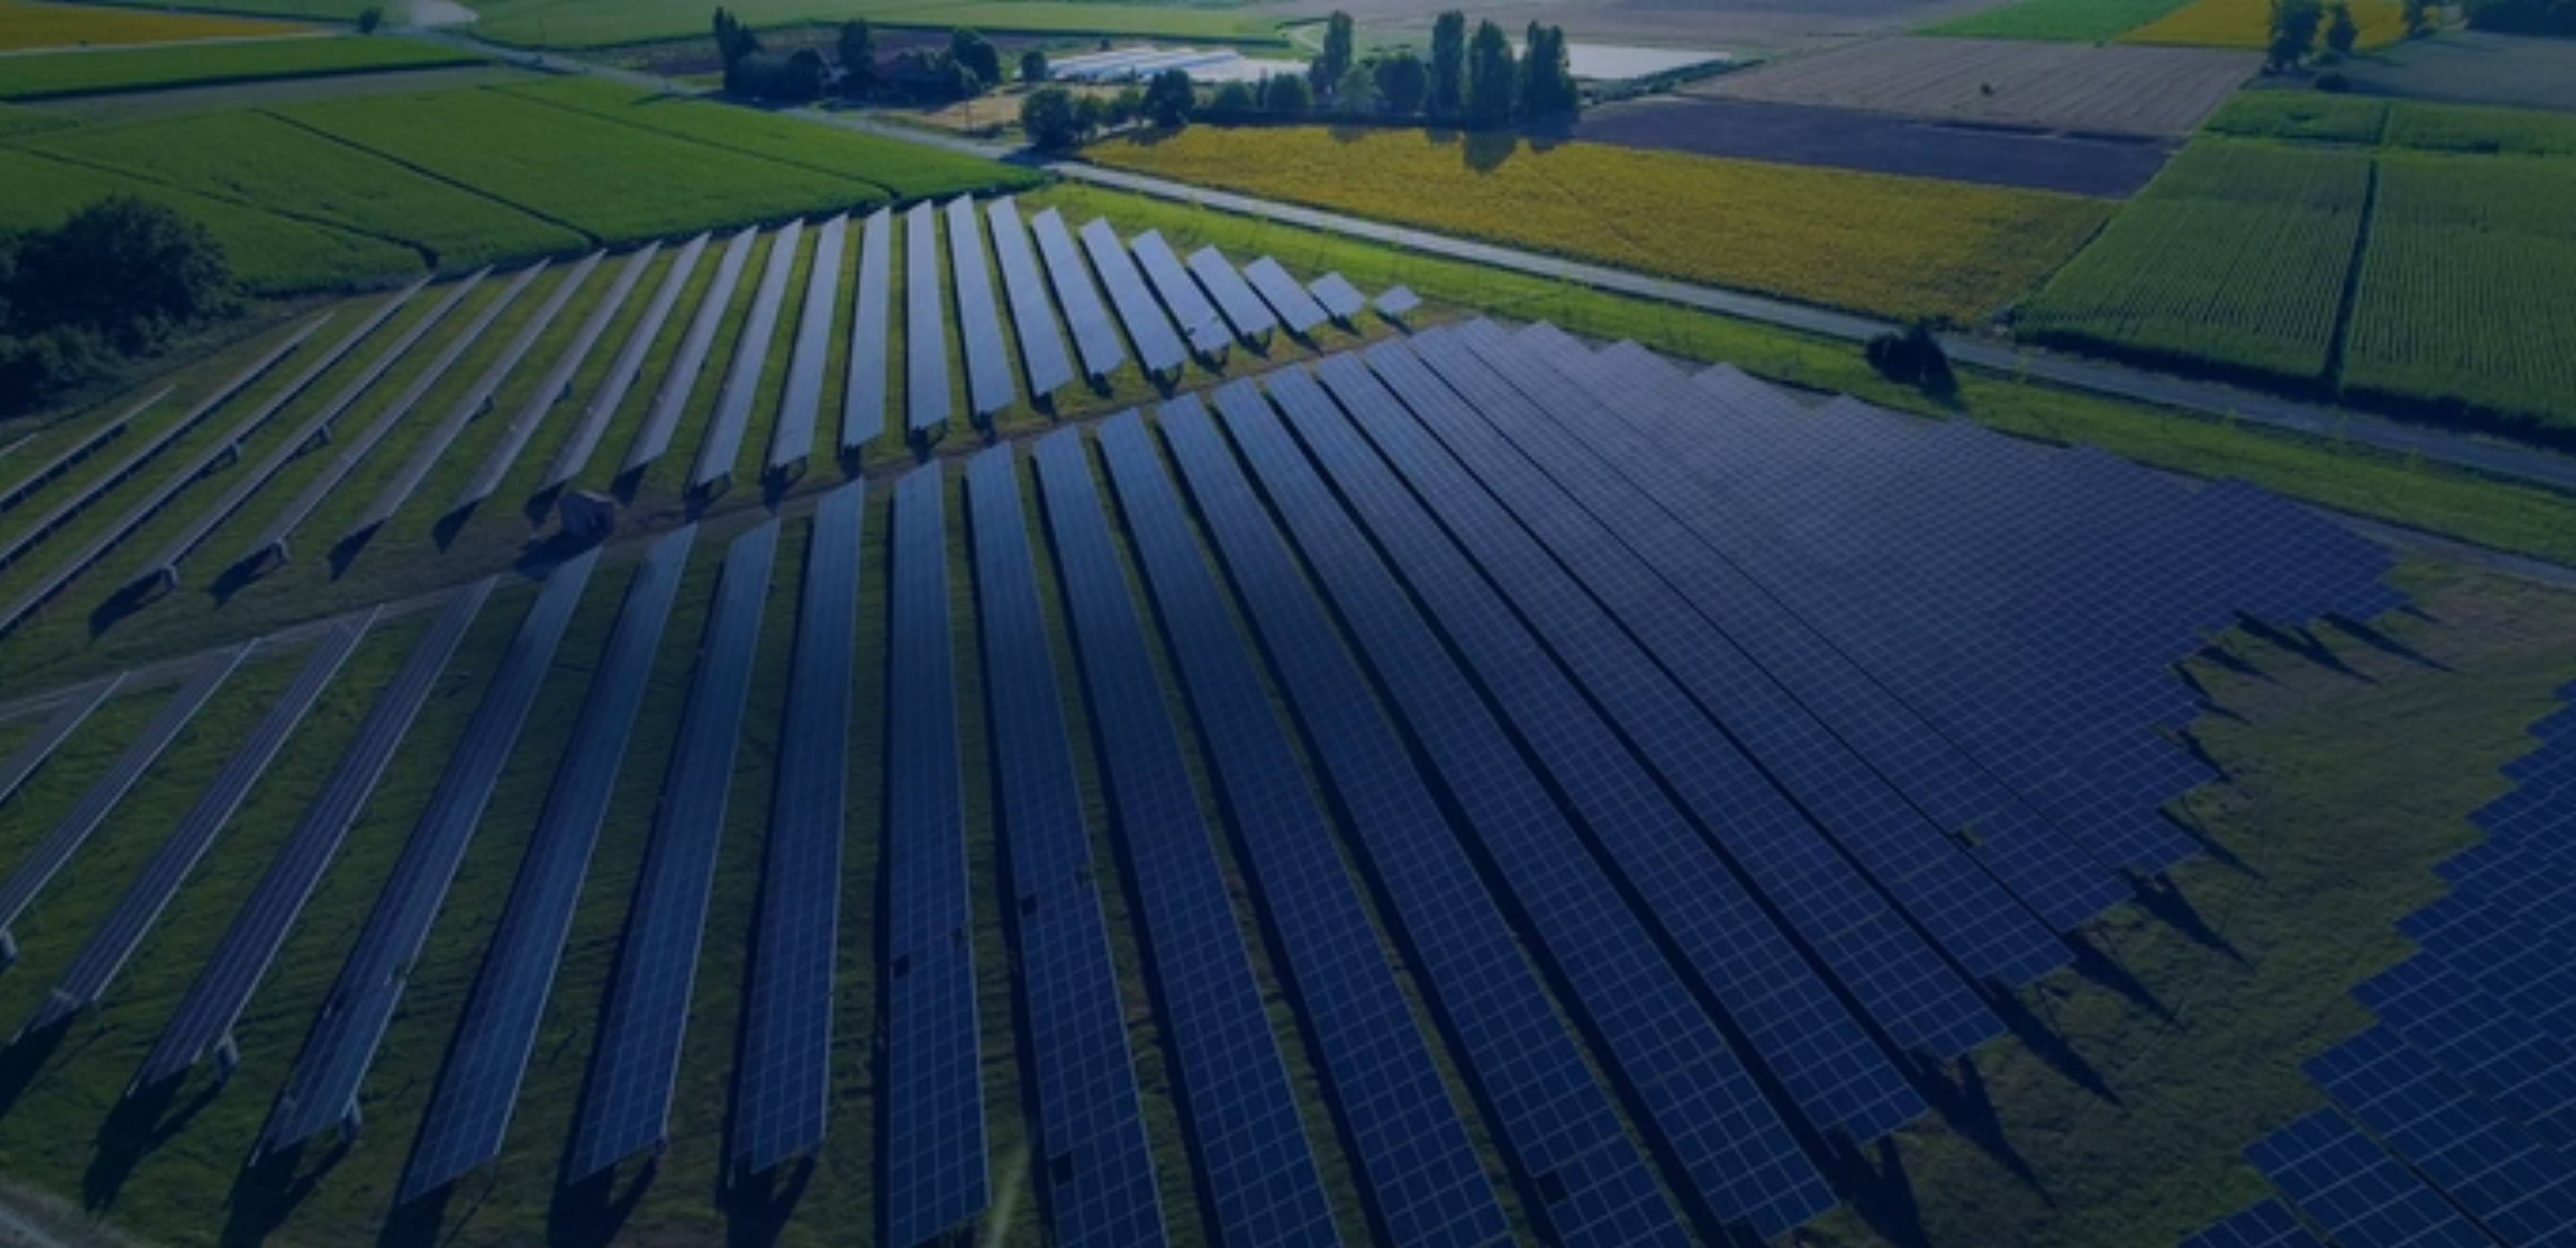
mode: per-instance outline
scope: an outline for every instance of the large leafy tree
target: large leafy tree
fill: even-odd
[[[1427,66],[1410,48],[1399,50],[1379,60],[1374,70],[1376,92],[1386,108],[1397,115],[1409,116],[1421,111],[1429,95],[1429,72]]]
[[[2303,61],[2315,47],[2324,16],[2321,0],[2271,0],[2271,32],[2267,53],[2267,64],[2272,69],[2283,70],[2295,67]]]
[[[999,84],[1004,78],[999,50],[975,30],[961,27],[952,32],[949,50],[950,58],[973,74],[979,83],[988,86]]]
[[[1023,98],[1020,113],[1021,127],[1031,145],[1041,150],[1058,151],[1070,149],[1083,138],[1074,95],[1062,86],[1047,86],[1031,92]]]
[[[1320,93],[1334,91],[1349,72],[1355,60],[1355,30],[1353,20],[1347,12],[1336,10],[1328,17],[1321,51],[1310,64],[1309,76],[1311,85]]]
[[[1428,108],[1436,116],[1454,116],[1463,110],[1465,97],[1467,38],[1464,13],[1448,9],[1435,18],[1428,72]]]
[[[1468,51],[1465,111],[1468,123],[1477,129],[1507,126],[1512,119],[1517,101],[1517,64],[1508,38],[1500,26],[1489,20],[1480,22]]]
[[[865,19],[854,19],[844,23],[839,30],[836,42],[837,57],[843,71],[842,90],[846,95],[861,96],[871,93],[879,84],[877,65],[877,41],[871,25]]]
[[[1196,91],[1186,71],[1178,69],[1167,69],[1155,75],[1146,88],[1142,104],[1142,112],[1155,125],[1171,128],[1186,127],[1196,106]]]
[[[713,17],[713,33],[721,61],[728,66],[748,56],[761,52],[762,46],[757,35],[726,8],[717,7]]]

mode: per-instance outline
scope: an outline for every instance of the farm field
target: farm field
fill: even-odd
[[[68,55],[0,57],[0,99],[27,100],[98,93],[155,90],[237,81],[355,74],[478,63],[482,58],[443,47],[387,37],[350,36],[112,50]]]
[[[2128,43],[2260,50],[2269,42],[2269,0],[2194,0],[2163,17],[2127,32],[2121,39]],[[2400,0],[2351,0],[2352,11],[2360,32],[2356,47],[2367,51],[2400,42],[2406,35]]]
[[[944,29],[959,25],[1004,33],[1084,34],[1276,44],[1276,19],[1251,6],[1135,3],[1094,3],[1087,0],[978,0],[968,3],[933,4],[918,0],[861,0],[833,5],[815,0],[749,0],[733,10],[754,27],[836,23],[854,15],[891,27],[914,25]],[[675,0],[496,0],[474,7],[480,17],[473,30],[480,37],[515,46],[580,48],[599,47],[702,34],[707,20],[698,7]],[[237,0],[253,5],[286,0]]]
[[[1229,130],[1199,127],[1165,139],[1098,143],[1086,155],[1104,165],[1248,192],[1612,264],[1894,317],[1939,316],[1973,324],[2013,301],[2082,243],[2109,214],[2111,204],[2080,197],[1822,169],[1633,151],[1590,144],[1492,149],[1395,131],[1345,136],[1320,128]]]
[[[2003,5],[1924,27],[1921,34],[1949,37],[2103,43],[2176,10],[2193,0],[2013,0]]]
[[[2576,41],[2509,36],[2466,30],[2448,30],[2433,38],[2405,41],[2350,60],[2341,68],[2357,93],[2466,104],[2576,111]]]
[[[1898,38],[1867,42],[1711,79],[1682,88],[1685,94],[1860,109],[1982,124],[2171,137],[2185,136],[2258,68],[2258,59],[2238,53],[1959,38]]]
[[[174,12],[152,14],[92,6],[49,3],[38,0],[0,0],[0,52],[161,43],[184,41],[268,37],[304,33],[308,28],[289,23]]]

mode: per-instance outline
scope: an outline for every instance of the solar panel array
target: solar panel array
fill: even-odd
[[[905,236],[906,282],[906,319],[905,324],[907,433],[919,437],[943,427],[951,413],[945,307],[942,297],[935,214],[927,201],[917,205],[907,214]]]
[[[1148,281],[1195,352],[1212,359],[1223,354],[1233,337],[1226,322],[1158,232],[1148,231],[1132,239],[1129,247]]]
[[[407,981],[404,972],[416,959],[513,748],[600,552],[595,547],[552,570],[504,656],[350,952],[262,1133],[259,1149],[263,1155],[292,1147],[334,1125],[353,1127],[358,1091]]]
[[[1306,290],[1271,257],[1263,256],[1245,266],[1241,275],[1277,315],[1280,322],[1293,334],[1305,336],[1328,319],[1327,313]]]
[[[967,364],[969,400],[973,415],[979,420],[1004,410],[1016,397],[1008,348],[1005,344],[985,254],[982,230],[972,197],[960,197],[949,202],[945,210],[951,274],[958,294],[959,328]]]
[[[584,1094],[570,1165],[571,1178],[585,1179],[665,1139],[714,874],[780,525],[771,518],[735,539],[727,551],[699,653],[608,998],[594,1065]]]
[[[2245,1156],[2296,1206],[2318,1220],[2330,1241],[2403,1248],[2489,1248],[2496,1243],[2335,1110],[2320,1110],[2299,1119],[2246,1148]]]
[[[847,367],[839,448],[846,455],[880,436],[885,428],[888,384],[887,379],[891,316],[891,211],[882,209],[868,217],[863,225],[862,255],[854,297],[851,349]]]
[[[730,1153],[735,1170],[758,1174],[822,1144],[827,1108],[835,956],[847,785],[846,764],[852,709],[864,480],[855,480],[824,495],[814,515],[797,620],[785,728],[780,744],[754,936],[748,1003],[738,1064]]]
[[[620,476],[632,474],[659,459],[666,451],[693,394],[757,238],[757,227],[747,227],[728,241],[717,268],[654,395],[654,399],[634,437],[618,471]]]
[[[72,466],[84,460],[108,443],[122,436],[135,420],[158,404],[171,393],[171,387],[163,387],[114,415],[96,423],[82,438],[0,490],[0,514],[11,510]],[[296,337],[306,335],[327,316],[307,325]]]
[[[1338,272],[1330,272],[1308,284],[1309,293],[1333,320],[1350,325],[1368,306],[1366,297]]]
[[[591,859],[695,535],[696,526],[684,526],[655,541],[641,559],[596,668],[497,929],[493,935],[403,1177],[398,1199],[409,1202],[498,1157]]]
[[[709,235],[701,234],[690,239],[675,256],[660,285],[621,346],[599,388],[585,405],[579,422],[555,455],[539,484],[539,494],[558,488],[576,478],[585,468],[632,387],[641,380],[647,358],[685,290],[709,242]]]
[[[120,673],[81,684],[58,695],[53,711],[32,735],[0,762],[0,804],[5,804],[51,756],[54,750],[124,683],[125,675]]]
[[[1278,318],[1245,281],[1243,276],[1211,245],[1192,253],[1187,260],[1188,268],[1214,302],[1235,335],[1249,343],[1257,343],[1278,327]]]
[[[99,432],[71,447],[9,489],[6,505],[0,505],[4,512],[123,431],[132,421],[167,397],[171,388],[165,387],[124,412],[104,422]],[[13,534],[0,552],[0,567],[7,567],[59,527],[62,522],[83,508],[98,494],[148,461],[151,452],[184,429],[167,433],[108,478],[91,484],[51,513]],[[263,360],[261,370],[285,354],[328,317],[312,321]],[[202,406],[201,411],[211,411],[212,404]]]
[[[1140,360],[1150,374],[1176,373],[1187,361],[1187,351],[1160,306],[1145,285],[1115,230],[1105,220],[1095,218],[1081,227],[1080,238],[1106,288]]]
[[[1072,1248],[1153,1248],[1166,1238],[1121,1001],[1066,726],[1011,444],[980,452],[967,467],[967,498],[998,805],[1006,841],[1020,980],[1028,1014],[1027,1043],[1034,1074],[1041,1157],[1053,1184],[1044,1203],[1057,1242]]]
[[[1058,304],[1074,338],[1084,374],[1093,378],[1106,378],[1126,360],[1126,349],[1086,270],[1080,254],[1056,210],[1048,208],[1032,219],[1031,227]]]
[[[2238,1212],[2184,1241],[2180,1248],[2323,1248],[2323,1244],[2277,1201],[2265,1200]]]
[[[826,367],[838,305],[847,234],[847,216],[834,217],[818,229],[816,245],[788,366],[788,372],[766,458],[764,471],[776,475],[802,463],[811,455],[821,409]]]
[[[715,402],[715,409],[689,474],[690,491],[707,491],[730,482],[788,294],[788,287],[802,243],[802,221],[791,221],[772,235],[761,280],[755,290]]]
[[[572,396],[573,381],[660,252],[661,243],[654,240],[632,253],[599,301],[489,451],[475,473],[447,508],[452,514],[487,500],[498,488],[503,477],[517,465],[519,457],[549,414]],[[585,461],[589,450],[585,445],[580,454]],[[596,431],[589,436],[595,445]]]
[[[1077,380],[1066,351],[1063,335],[1014,200],[1005,196],[988,204],[987,215],[1031,395],[1042,400]]]

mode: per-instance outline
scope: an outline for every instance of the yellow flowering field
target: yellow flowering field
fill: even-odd
[[[2019,298],[2076,251],[2116,209],[2111,202],[2061,194],[1576,143],[1504,150],[1417,131],[1337,132],[1323,128],[1231,129],[1202,125],[1165,138],[1101,142],[1087,154],[1101,164],[1636,270],[1890,317],[1943,316],[1963,324],[1984,320]]]
[[[2120,41],[2130,43],[2256,49],[2265,49],[2270,37],[2270,0],[2197,0],[2163,17],[2127,33]],[[2359,31],[2357,48],[2368,49],[2394,44],[2406,37],[2401,0],[2349,0]]]
[[[310,28],[290,23],[197,14],[7,0],[0,0],[0,51],[157,43],[197,39],[266,37],[300,32]]]

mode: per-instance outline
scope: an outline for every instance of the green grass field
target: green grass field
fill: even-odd
[[[990,32],[1184,39],[1272,45],[1281,43],[1276,16],[1259,15],[1232,4],[1156,3],[1100,3],[1089,0],[975,0],[963,3],[929,3],[924,0],[850,0],[834,5],[811,0],[748,0],[730,8],[754,28],[837,23],[858,16],[889,27],[916,26],[945,30],[962,24]],[[598,47],[705,34],[707,18],[702,7],[668,0],[496,0],[476,7],[478,36],[514,46],[579,48]],[[225,0],[257,12],[256,5],[295,0]]]
[[[0,98],[21,100],[100,93],[163,89],[250,80],[328,76],[479,63],[482,58],[441,46],[392,38],[339,37],[146,48],[74,54],[0,57]]]
[[[2057,42],[2105,43],[2178,9],[2191,0],[2021,0],[2015,3],[1928,26],[1920,32],[1929,35]]]

